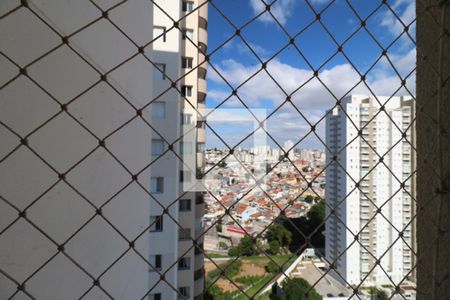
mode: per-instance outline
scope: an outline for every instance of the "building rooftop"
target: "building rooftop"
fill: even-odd
[[[324,299],[335,299],[343,298],[347,299],[352,293],[349,289],[345,287],[342,283],[338,281],[329,274],[325,274],[325,272],[321,268],[325,267],[325,264],[321,261],[317,259],[307,260],[301,261],[291,275],[292,277],[297,278],[302,278],[309,282]]]

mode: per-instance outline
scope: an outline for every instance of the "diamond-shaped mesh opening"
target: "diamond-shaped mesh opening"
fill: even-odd
[[[429,16],[442,31],[438,39],[428,41],[428,49],[416,48],[416,1],[255,0],[234,2],[218,0],[161,1],[157,0],[87,1],[22,0],[4,2],[0,7],[1,44],[0,155],[0,299],[331,299],[415,299],[418,268],[438,286],[436,266],[427,266],[417,251],[417,217],[419,210],[432,224],[438,238],[443,232],[440,215],[437,219],[417,201],[417,173],[431,164],[426,156],[419,157],[416,112],[425,114],[429,133],[439,139],[447,135],[439,120],[416,101],[415,58],[439,75],[439,82],[429,97],[440,97],[447,82],[441,66],[425,58],[430,55],[442,55],[443,41],[449,41],[444,19],[448,0],[432,6],[418,1],[418,13]],[[442,169],[430,169],[430,179],[440,183],[437,192],[428,200],[437,201],[439,214],[444,191]],[[439,247],[438,239],[427,247]]]

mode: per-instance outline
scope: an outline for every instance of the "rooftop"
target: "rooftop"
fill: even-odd
[[[329,274],[324,274],[325,272],[321,270],[321,267],[324,267],[324,263],[316,258],[312,260],[307,260],[301,261],[291,275],[292,277],[297,278],[302,278],[309,282],[324,299],[331,299],[343,297],[346,299],[353,293],[348,289],[341,283],[335,279]]]

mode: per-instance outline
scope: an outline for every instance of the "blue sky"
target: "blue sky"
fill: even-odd
[[[382,50],[366,31],[361,28],[343,47],[344,54],[350,59],[351,63],[340,53],[324,64],[336,51],[338,47],[333,39],[340,44],[358,29],[361,23],[345,0],[336,0],[321,15],[321,21],[334,38],[317,22],[305,29],[308,24],[316,19],[314,11],[319,12],[330,4],[329,0],[308,0],[313,9],[303,0],[278,0],[272,6],[272,12],[292,37],[302,31],[296,38],[296,45],[305,57],[307,62],[292,45],[288,47],[267,63],[267,73],[263,71],[238,89],[238,94],[249,107],[267,109],[268,113],[284,101],[286,93],[292,96],[292,100],[298,109],[287,104],[270,118],[266,124],[267,131],[282,145],[289,138],[295,142],[309,132],[309,126],[297,111],[297,109],[312,123],[316,123],[334,104],[334,98],[316,78],[310,80],[314,70],[318,71],[319,77],[336,97],[340,98],[355,85],[354,93],[370,93],[363,83],[358,84],[360,77],[354,68],[363,73],[379,58]],[[239,37],[235,37],[216,51],[219,46],[235,33],[235,29],[229,21],[239,28],[265,9],[261,0],[214,0],[209,9],[208,35],[209,39],[208,52],[213,52],[210,62],[228,81],[234,89],[260,69],[261,65],[256,57]],[[262,60],[266,61],[287,44],[290,39],[284,31],[269,14],[265,13],[241,31],[241,35]],[[386,5],[382,5],[376,12],[371,13],[380,5],[380,1],[348,0],[362,20],[371,15],[367,20],[366,27],[382,47],[387,47],[402,33],[403,27]],[[400,79],[386,58],[382,58],[367,74],[367,82],[371,90],[377,95],[389,96],[394,94],[400,84]],[[404,34],[388,49],[388,57],[403,79],[415,68],[415,50],[413,42]],[[250,122],[242,123],[231,121],[214,122],[212,116],[208,123],[223,136],[231,147],[254,127]],[[232,90],[210,66],[208,70],[208,88],[207,107],[213,108],[229,96]],[[414,0],[394,0],[388,2],[390,6],[400,17],[405,24],[410,24],[415,18]],[[415,94],[415,74],[407,78],[407,89],[402,89],[395,94],[399,95]],[[308,148],[321,147],[321,143],[317,137],[311,135],[298,146]],[[235,97],[231,97],[221,108],[244,108]],[[208,146],[224,146],[210,133],[208,137]],[[324,136],[324,120],[317,124],[319,136]],[[410,32],[413,37],[415,33],[415,22],[412,22]],[[230,20],[228,21],[219,13],[218,9]],[[276,85],[270,77],[274,78],[280,86]]]

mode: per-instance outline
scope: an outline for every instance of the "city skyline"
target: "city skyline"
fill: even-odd
[[[402,22],[410,27],[409,32],[401,32],[402,25],[388,8],[382,6],[369,17],[364,28],[359,28],[362,20],[379,5],[375,2],[365,3],[351,1],[359,15],[355,15],[343,1],[334,1],[320,19],[336,40],[337,44],[317,21],[311,27],[306,26],[316,18],[313,11],[319,12],[329,5],[328,1],[315,0],[309,1],[312,8],[304,1],[278,0],[273,6],[271,11],[291,36],[306,27],[308,28],[295,38],[296,45],[289,45],[290,39],[284,31],[267,12],[243,29],[240,33],[246,44],[237,35],[211,56],[208,68],[208,94],[205,107],[212,109],[229,97],[220,108],[246,109],[231,92],[238,87],[237,94],[251,109],[266,109],[269,116],[286,98],[286,93],[291,96],[292,104],[286,103],[264,124],[268,131],[281,144],[290,139],[296,142],[307,135],[301,146],[307,148],[324,147],[317,137],[310,133],[311,125],[315,125],[315,131],[321,139],[325,141],[325,123],[324,116],[345,93],[384,96],[407,96],[415,94],[415,45],[408,35],[415,36],[415,0],[394,0],[392,5]],[[230,2],[220,0],[214,2],[209,11],[211,19],[208,29],[210,33],[209,46],[212,51],[235,34],[235,30],[216,9],[229,13],[231,22],[238,27],[243,25],[254,16],[263,12],[265,8],[260,0]],[[226,136],[229,144],[235,144],[243,134],[251,132],[252,124],[243,127],[223,126],[212,119],[210,126],[222,136]],[[223,143],[207,128],[209,146],[224,147]],[[266,68],[247,82],[244,81],[261,69],[261,63],[252,52],[252,50],[264,61],[270,59]],[[379,44],[385,47],[395,40],[384,56],[381,49],[370,35],[376,35]],[[354,33],[352,39],[343,46],[344,55],[338,51],[339,44]],[[405,78],[405,87],[402,86],[402,80],[398,75]],[[298,50],[303,54],[310,64],[304,60]],[[365,83],[361,82],[361,75],[365,76]],[[216,70],[227,80],[226,84]],[[286,44],[285,50],[277,53]],[[326,65],[320,65],[330,58]],[[302,116],[296,111],[301,110]]]
[[[19,74],[12,77],[2,91],[0,134],[8,150],[0,162],[0,204],[4,206],[0,235],[0,296],[8,297],[30,292],[44,299],[61,298],[67,288],[69,298],[92,298],[167,300],[244,299],[249,292],[253,299],[264,300],[287,296],[290,289],[310,293],[312,299],[339,299],[353,295],[364,300],[379,293],[415,300],[415,198],[416,194],[415,73],[415,1],[407,0],[363,4],[359,1],[281,0],[266,5],[263,1],[193,0],[141,1],[116,4],[91,2],[51,5],[52,0],[38,0],[33,6],[22,0],[17,8],[5,15],[7,44],[1,54],[6,64],[18,66]],[[58,276],[75,270],[73,277]]]

